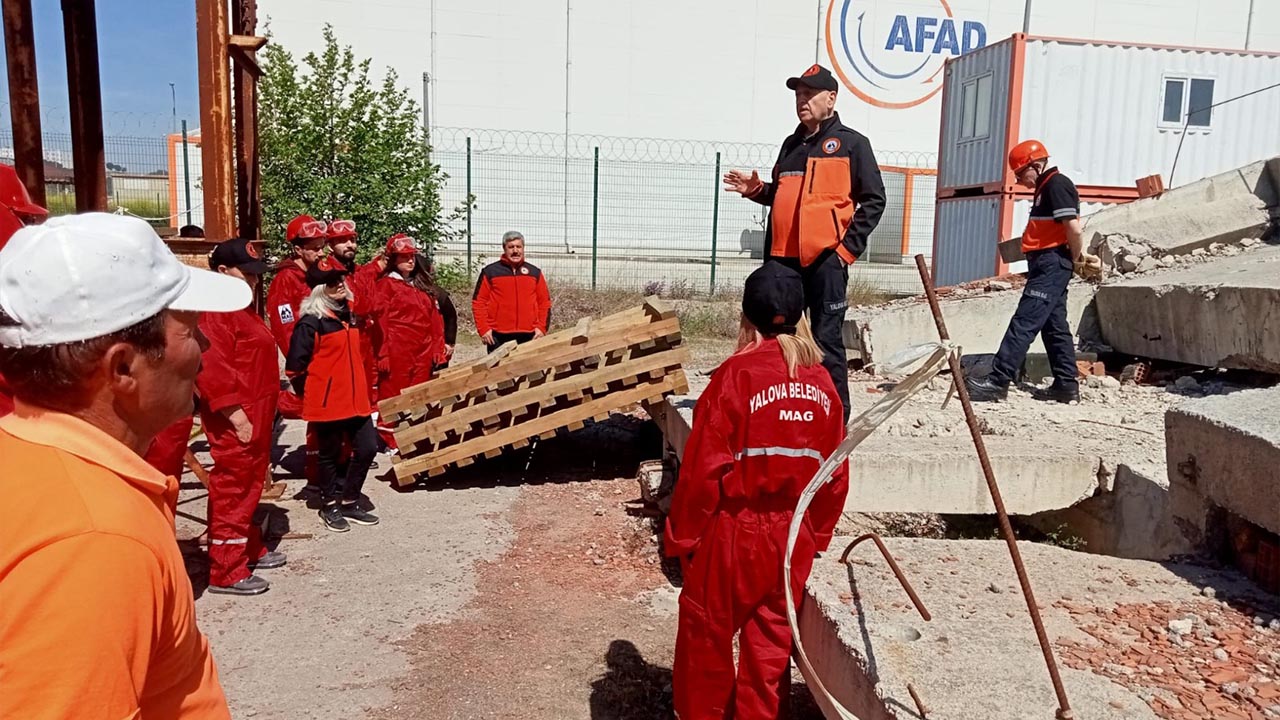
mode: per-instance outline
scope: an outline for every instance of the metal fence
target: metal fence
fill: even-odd
[[[150,219],[157,225],[170,224],[164,218],[170,215],[170,197],[169,150],[166,138],[162,134],[153,137],[109,135],[104,140],[107,169],[107,194],[110,209],[122,208],[136,215]],[[46,132],[42,136],[45,164],[47,206],[53,215],[75,212],[71,134]],[[6,128],[0,131],[0,161],[12,163],[14,159],[12,133]]]
[[[766,208],[722,191],[721,175],[730,168],[757,169],[766,179],[778,153],[775,145],[743,144],[447,128],[436,128],[432,133],[433,159],[448,175],[442,203],[449,208],[464,205],[468,195],[475,198],[460,237],[437,252],[444,261],[458,259],[473,269],[499,256],[502,232],[513,228],[525,234],[531,260],[545,269],[553,282],[582,286],[639,289],[660,285],[703,293],[738,287],[762,258]],[[877,151],[889,199],[883,219],[870,241],[868,255],[852,269],[851,280],[864,282],[890,293],[917,293],[918,280],[908,258],[918,252],[931,254],[936,170],[936,154]]]

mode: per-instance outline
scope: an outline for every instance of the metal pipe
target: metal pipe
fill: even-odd
[[[192,221],[191,186],[187,122],[184,118],[181,122],[182,142],[184,190],[186,213],[186,224],[191,225]]]
[[[38,82],[30,0],[3,0],[4,41],[7,63],[11,119],[13,133],[15,170],[35,204],[47,208]]]
[[[720,186],[721,164],[721,153],[717,151],[715,157],[715,172],[713,180],[713,205],[711,263],[710,280],[710,294],[714,296],[716,289],[716,274],[717,258],[719,201],[721,190]]]
[[[599,146],[593,149],[593,179],[592,212],[592,276],[591,285],[593,292],[596,288],[597,284],[598,238],[599,181]]]
[[[1032,13],[1032,0],[1025,0],[1024,5],[1024,16],[1022,30],[1022,34],[1029,34],[1030,25]]]
[[[1254,0],[1250,0],[1246,23],[1246,32],[1244,48],[1246,51],[1251,49],[1252,27],[1254,16]]]
[[[107,211],[107,192],[98,45],[94,0],[62,0],[62,6],[70,107],[76,208],[78,212]]]
[[[923,702],[912,684],[908,683],[907,688],[912,699],[915,704],[921,718],[927,720],[930,710]]]
[[[466,242],[467,268],[468,276],[472,276],[472,209],[473,205],[472,192],[472,147],[471,137],[467,136],[466,141]]]
[[[848,565],[848,558],[854,548],[862,542],[868,539],[872,540],[888,564],[890,568],[909,597],[915,607],[925,621],[931,621],[931,615],[907,579],[905,575],[879,536],[875,533],[867,533],[857,538],[849,544],[841,555],[840,562]]]
[[[964,380],[963,369],[957,354],[953,353],[948,356],[952,377],[997,515],[999,527],[1008,547],[1021,588],[1059,705],[1056,715],[1057,720],[1072,720],[1073,716],[1039,610],[1002,498],[985,446],[978,421]],[[945,342],[950,339],[930,274],[922,254],[916,254],[915,260],[940,339]]]

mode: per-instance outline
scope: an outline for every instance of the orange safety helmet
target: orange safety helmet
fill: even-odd
[[[286,231],[286,241],[293,243],[309,240],[326,238],[327,226],[323,221],[315,220],[311,215],[298,215],[288,223]]]
[[[0,164],[0,247],[4,246],[12,235],[27,224],[22,216],[47,216],[48,210],[32,202],[27,190],[19,178],[14,167]]]
[[[1037,161],[1048,159],[1049,153],[1043,144],[1039,140],[1029,139],[1019,143],[1010,150],[1008,157],[1008,163],[1011,170],[1015,173]]]
[[[400,255],[415,255],[417,251],[415,240],[411,237],[403,233],[399,233],[389,237],[385,250],[385,255],[389,256]]]

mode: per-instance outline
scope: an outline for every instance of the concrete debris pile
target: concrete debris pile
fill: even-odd
[[[1241,239],[1238,244],[1211,243],[1206,247],[1199,247],[1186,254],[1171,254],[1157,244],[1147,239],[1125,233],[1096,234],[1091,238],[1088,251],[1099,256],[1108,275],[1113,274],[1123,275],[1147,273],[1156,270],[1212,262],[1215,258],[1233,257],[1245,251],[1263,245],[1263,240],[1251,237]]]
[[[1198,601],[1126,604],[1106,609],[1087,603],[1060,600],[1053,605],[1068,612],[1090,640],[1060,639],[1056,645],[1066,667],[1097,673],[1130,690],[1142,698],[1159,717],[1180,720],[1245,720],[1280,717],[1280,634],[1260,618],[1240,611],[1227,603],[1206,599]]]
[[[644,404],[656,415],[665,396],[689,391],[683,367],[688,351],[681,344],[679,321],[670,305],[654,297],[641,306],[602,318],[583,318],[576,326],[520,345],[510,342],[474,363],[446,370],[437,377],[379,404],[381,416],[394,424],[399,453],[394,465],[397,484],[407,485],[421,475],[432,476],[502,453],[505,448],[523,448],[536,439],[548,439],[563,430],[573,431],[629,405]]]

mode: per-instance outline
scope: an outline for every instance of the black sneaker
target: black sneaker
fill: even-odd
[[[1079,401],[1079,390],[1078,386],[1065,387],[1055,382],[1046,388],[1038,388],[1031,391],[1031,395],[1034,399],[1044,401],[1053,401],[1066,404]]]
[[[976,379],[965,377],[965,383],[971,400],[975,402],[1000,402],[1007,399],[1008,390],[1007,386],[997,384],[986,377]]]
[[[343,505],[340,510],[341,516],[352,523],[369,526],[378,524],[380,520],[377,516],[362,509],[356,504]]]
[[[268,581],[254,575],[251,575],[234,584],[229,586],[219,586],[211,585],[207,588],[210,593],[246,596],[257,595],[266,592],[270,586]]]
[[[350,527],[347,519],[337,505],[329,505],[320,509],[318,514],[328,530],[336,532],[345,532],[349,531]]]

